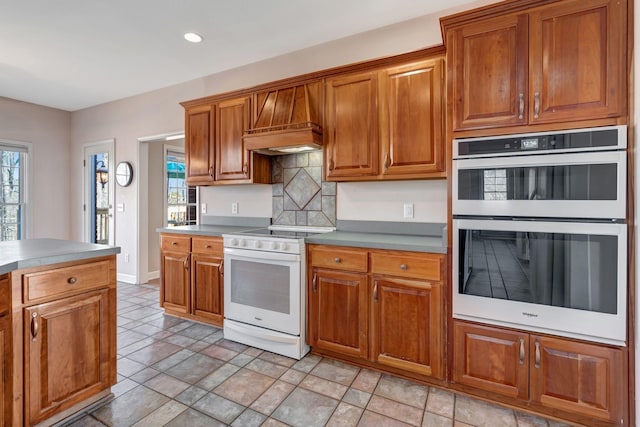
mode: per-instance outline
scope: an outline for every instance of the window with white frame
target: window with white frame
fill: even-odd
[[[188,186],[186,182],[184,153],[177,152],[168,150],[166,155],[167,211],[167,220],[168,226],[187,225],[192,225],[196,224],[197,203],[196,202],[196,187],[192,186]]]
[[[25,232],[26,202],[25,198],[26,190],[26,171],[27,147],[0,142],[0,241],[19,240],[24,238],[26,234]]]

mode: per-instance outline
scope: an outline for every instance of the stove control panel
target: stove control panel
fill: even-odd
[[[304,239],[295,239],[271,237],[249,236],[223,235],[224,247],[260,251],[284,253],[299,254],[304,250]]]

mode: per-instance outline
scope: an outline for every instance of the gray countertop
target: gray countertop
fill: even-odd
[[[190,225],[186,226],[167,227],[157,228],[156,231],[164,233],[186,234],[208,236],[220,236],[223,234],[240,232],[260,228],[257,226],[241,226],[219,225]]]
[[[86,259],[116,254],[120,252],[120,247],[56,239],[28,239],[26,240],[0,242],[0,274],[4,274],[15,270],[70,261]]]
[[[337,230],[337,231],[321,234],[314,235],[306,238],[305,242],[311,244],[317,244],[358,247],[377,249],[386,249],[438,253],[444,254],[448,251],[442,237],[438,236],[411,235],[401,234],[391,234],[360,232],[343,231]]]

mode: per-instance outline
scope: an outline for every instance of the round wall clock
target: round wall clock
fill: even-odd
[[[118,162],[115,173],[116,181],[120,186],[125,187],[131,184],[133,176],[133,172],[131,163],[127,162],[128,161]]]

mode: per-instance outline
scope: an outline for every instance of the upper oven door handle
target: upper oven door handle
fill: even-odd
[[[225,257],[229,256],[247,259],[264,260],[287,262],[297,262],[301,261],[301,256],[296,254],[273,252],[258,250],[251,250],[231,248],[224,248],[224,253]]]
[[[484,157],[455,159],[453,162],[455,170],[466,169],[491,168],[506,168],[525,167],[548,166],[578,165],[618,163],[626,165],[626,151],[596,151],[594,152],[578,152],[555,154],[535,154],[504,157]]]

